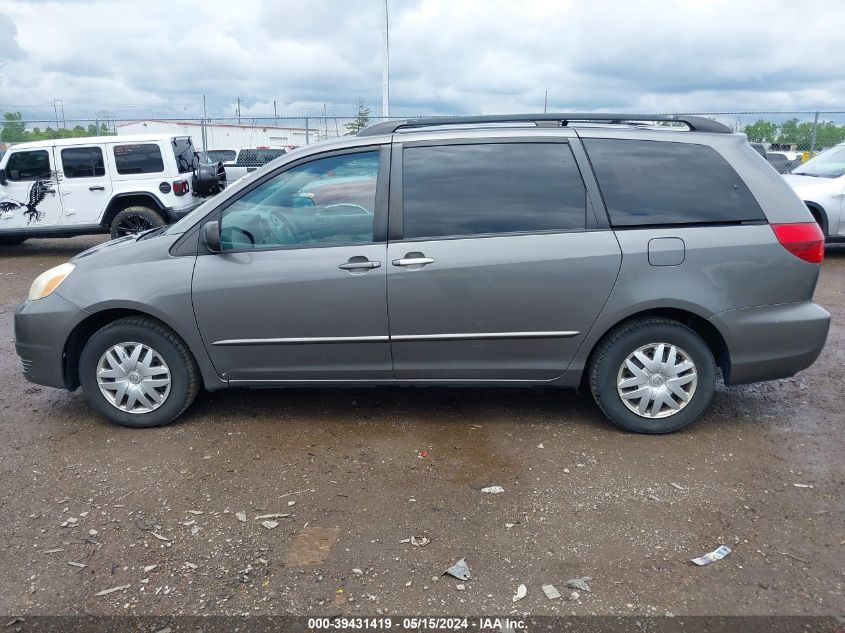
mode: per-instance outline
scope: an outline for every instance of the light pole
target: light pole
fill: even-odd
[[[389,11],[388,4],[389,0],[384,0],[384,40],[382,90],[382,117],[390,117],[389,106]]]

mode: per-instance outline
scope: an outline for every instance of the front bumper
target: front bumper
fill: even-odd
[[[788,377],[810,366],[818,357],[825,343],[830,325],[830,314],[819,305],[809,302],[803,302],[746,308],[727,311],[713,316],[710,320],[724,336],[730,357],[725,369],[724,382],[732,385],[778,379]]]
[[[26,301],[17,308],[14,319],[15,343],[16,351],[21,360],[25,377],[31,382],[42,385],[66,389],[64,353],[66,343],[75,326],[84,319],[87,313],[54,292],[45,298],[34,301]]]

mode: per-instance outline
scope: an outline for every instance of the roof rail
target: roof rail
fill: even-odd
[[[584,113],[542,113],[534,114],[484,115],[472,116],[438,116],[408,119],[402,119],[380,122],[367,127],[358,132],[357,136],[369,136],[394,133],[400,129],[447,125],[525,122],[525,123],[556,122],[563,126],[567,126],[571,123],[589,122],[618,124],[630,122],[655,121],[677,122],[686,124],[691,131],[718,133],[732,133],[729,127],[712,119],[698,116],[655,114]]]

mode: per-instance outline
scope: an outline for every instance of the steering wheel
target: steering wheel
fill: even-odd
[[[295,227],[284,214],[275,212],[270,212],[269,217],[269,223],[273,231],[282,234],[285,238],[285,243],[294,244],[298,241]]]

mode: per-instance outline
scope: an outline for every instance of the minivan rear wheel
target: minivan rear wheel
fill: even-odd
[[[96,332],[85,345],[80,356],[79,367],[80,382],[86,397],[93,407],[110,420],[120,425],[130,427],[153,427],[167,424],[177,418],[193,401],[199,389],[199,374],[193,357],[184,342],[173,332],[157,321],[143,318],[124,318],[105,326]]]
[[[595,401],[612,423],[626,430],[639,433],[657,434],[675,431],[693,422],[709,404],[715,390],[715,362],[711,351],[703,339],[692,329],[674,320],[657,318],[644,318],[626,323],[606,337],[594,354],[589,373],[590,385]]]

